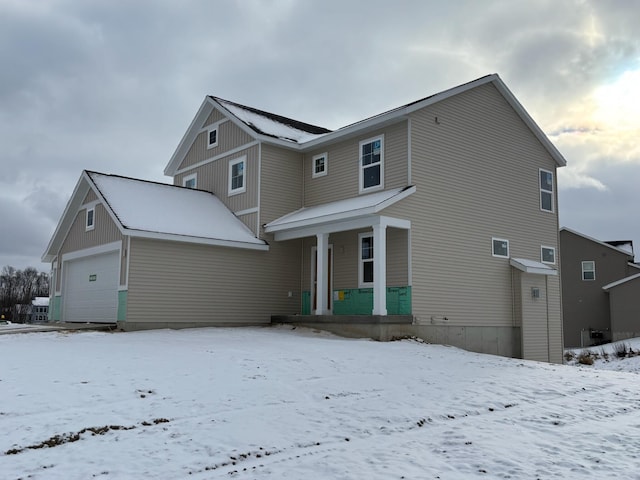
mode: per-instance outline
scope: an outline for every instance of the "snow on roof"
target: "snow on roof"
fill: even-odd
[[[510,258],[510,265],[526,273],[540,274],[545,275],[557,275],[557,270],[546,264],[533,260],[521,258]]]
[[[374,213],[415,192],[415,186],[397,188],[323,204],[300,209],[285,215],[267,224],[265,228],[267,232],[280,230],[297,226],[336,220]]]
[[[235,103],[216,97],[212,97],[222,106],[240,120],[259,133],[284,140],[296,143],[303,143],[321,137],[332,131],[327,129],[288,118]]]
[[[219,240],[264,245],[264,241],[255,237],[249,228],[241,221],[212,193],[198,190],[113,175],[109,175],[92,172],[87,173],[121,224],[125,229]]]
[[[640,274],[634,274],[636,275],[629,276],[617,281],[613,282],[602,287],[603,290],[607,291],[613,288],[638,278],[640,278]]]
[[[632,255],[634,254],[633,247],[633,242],[630,240],[621,240],[617,241],[608,241],[604,242],[626,252]]]
[[[49,306],[49,297],[35,297],[31,304],[34,306]]]

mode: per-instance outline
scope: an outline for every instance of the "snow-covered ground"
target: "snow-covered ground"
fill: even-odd
[[[407,340],[387,343],[339,338],[306,329],[272,328],[205,329],[124,333],[36,333],[0,336],[0,478],[44,479],[137,478],[170,479],[461,479],[474,478],[525,479],[640,478],[640,382],[636,373],[605,371],[589,367],[551,365],[466,352],[453,348]]]

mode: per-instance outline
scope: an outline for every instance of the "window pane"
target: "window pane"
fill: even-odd
[[[217,129],[213,130],[212,129],[209,133],[209,145],[213,145],[213,144],[217,143]]]
[[[239,189],[243,187],[243,180],[244,162],[240,162],[232,165],[232,190]]]
[[[493,254],[497,256],[502,256],[507,257],[508,255],[508,242],[504,240],[495,240],[494,238],[493,243]]]
[[[315,173],[320,173],[324,172],[325,165],[325,161],[324,157],[322,157],[315,160]]]
[[[585,271],[583,274],[583,279],[586,280],[594,280],[595,278],[595,272],[591,271]]]
[[[540,188],[547,191],[552,192],[553,190],[553,176],[551,172],[541,171],[540,172]]]
[[[551,263],[555,263],[555,253],[554,249],[550,248],[543,248],[542,251],[542,261],[544,262]]]
[[[541,191],[541,209],[547,211],[552,211],[552,194],[544,191]]]
[[[88,210],[87,213],[87,226],[92,226],[94,222],[94,211],[92,210]]]
[[[380,165],[376,164],[363,169],[363,188],[367,188],[380,185]]]
[[[373,282],[373,261],[369,261],[367,262],[363,262],[363,282],[365,283],[369,283]]]
[[[361,258],[364,259],[373,259],[374,252],[373,251],[373,237],[363,237],[362,240],[362,247]]]

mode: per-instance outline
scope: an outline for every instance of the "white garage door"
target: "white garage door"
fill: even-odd
[[[65,292],[63,292],[63,320],[69,322],[115,323],[117,319],[117,304],[118,300],[117,291],[119,280],[119,251],[92,256],[65,262]]]

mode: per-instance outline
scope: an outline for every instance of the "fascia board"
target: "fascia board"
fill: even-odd
[[[125,231],[126,229],[120,220],[115,214],[112,209],[107,199],[103,195],[98,187],[93,181],[88,173],[85,172],[87,176],[87,180],[94,191],[100,202],[104,207],[111,219],[117,227],[121,234],[126,235]]]
[[[611,283],[604,286],[601,288],[605,291],[607,291],[613,288],[638,278],[640,278],[640,274],[636,274],[634,275],[633,275]]]
[[[83,171],[69,199],[45,251],[41,257],[41,261],[48,263],[52,261],[56,256],[73,223],[75,216],[71,216],[72,213],[76,213],[86,195],[91,187],[85,171]]]
[[[375,206],[375,214],[394,204],[402,200],[412,194],[416,192],[416,187],[417,186],[413,185],[388,199],[376,205]]]
[[[198,244],[255,250],[268,251],[270,246],[266,243],[257,243],[241,242],[226,240],[190,236],[184,235],[145,231],[141,230],[126,229],[125,234],[132,237],[174,241],[188,243]]]
[[[510,261],[510,265],[526,273],[546,275],[555,276],[558,274],[557,270],[550,267],[537,267],[525,265],[518,261],[517,259],[511,258]]]
[[[309,225],[302,227],[289,229],[282,231],[274,232],[274,240],[281,241],[314,236],[318,234],[327,234],[349,230],[370,227],[380,224],[382,217],[375,215],[367,215],[356,218],[352,218],[337,222]]]
[[[312,218],[285,223],[273,226],[269,226],[265,227],[265,233],[274,233],[280,231],[314,226],[315,225],[351,219],[368,215],[375,213],[375,205],[363,208],[336,213]]]

